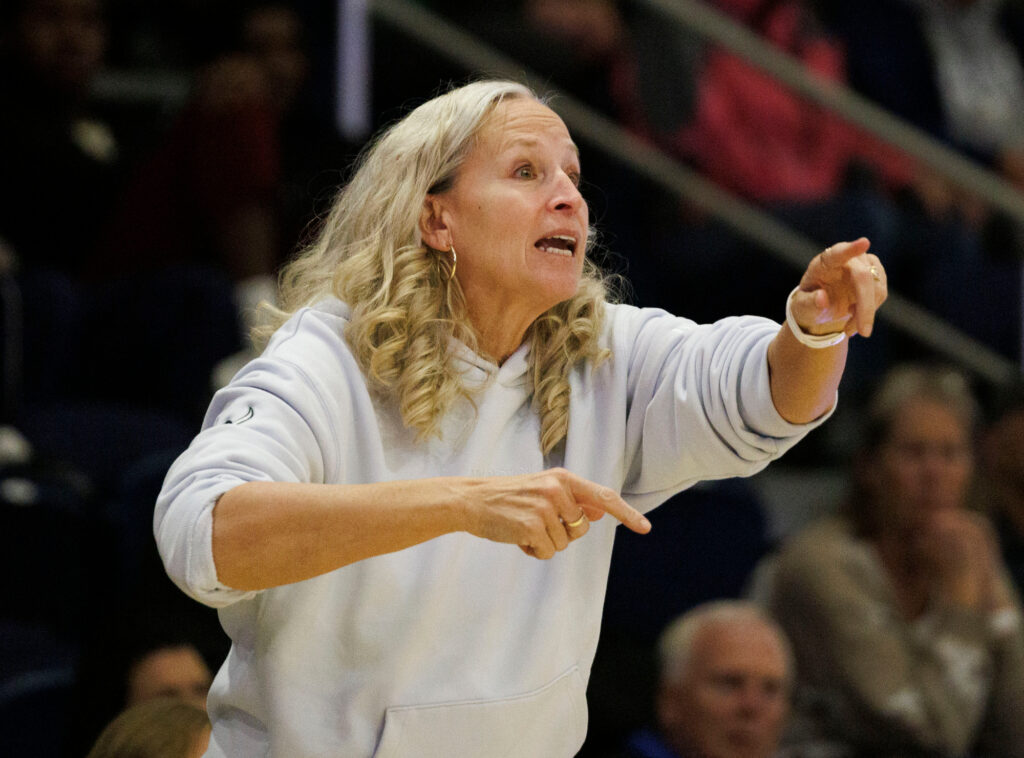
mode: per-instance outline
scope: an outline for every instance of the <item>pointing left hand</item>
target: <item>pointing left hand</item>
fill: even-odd
[[[821,334],[843,331],[849,336],[860,334],[866,337],[871,335],[876,311],[887,297],[887,279],[885,271],[877,256],[867,253],[870,243],[865,237],[854,241],[837,243],[813,258],[801,280],[798,292],[793,296],[792,307],[794,317],[802,329],[809,334]]]

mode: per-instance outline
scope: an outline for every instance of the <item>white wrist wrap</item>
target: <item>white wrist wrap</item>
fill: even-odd
[[[792,301],[795,294],[800,290],[797,286],[789,295],[786,302],[786,321],[795,338],[805,346],[815,349],[827,348],[838,344],[845,339],[845,332],[841,331],[820,335],[814,335],[804,332],[795,319],[792,309]]]

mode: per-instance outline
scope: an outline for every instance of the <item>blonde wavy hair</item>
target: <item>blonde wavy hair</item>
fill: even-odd
[[[419,223],[426,195],[447,192],[486,118],[501,101],[514,98],[539,98],[523,84],[507,81],[480,81],[456,88],[421,105],[379,135],[362,154],[351,181],[340,191],[316,240],[283,270],[280,279],[280,308],[272,310],[270,322],[256,336],[264,340],[295,311],[334,295],[352,309],[345,336],[374,394],[396,400],[404,423],[422,440],[439,432],[441,419],[459,396],[473,398],[448,357],[452,337],[477,351],[478,343],[457,278],[452,276],[447,253],[431,249],[423,243]],[[569,372],[581,361],[601,362],[611,353],[597,346],[609,287],[599,269],[587,259],[577,294],[541,315],[527,331],[530,371],[534,389],[533,404],[541,418],[541,447],[546,454],[564,439],[568,430]]]

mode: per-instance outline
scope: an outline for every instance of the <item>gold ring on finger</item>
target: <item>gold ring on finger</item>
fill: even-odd
[[[585,511],[581,510],[581,514],[575,521],[567,523],[566,527],[570,529],[578,527],[583,524],[586,520],[586,516]]]
[[[869,270],[871,274],[875,281],[882,281],[878,270],[876,266],[871,266]]]

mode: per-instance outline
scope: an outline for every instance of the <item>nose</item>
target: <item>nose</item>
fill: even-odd
[[[928,455],[923,456],[922,465],[922,472],[925,479],[929,481],[935,481],[945,473],[949,464],[943,456],[935,451],[931,451]]]
[[[740,711],[745,714],[751,716],[757,715],[765,711],[773,700],[774,694],[765,691],[762,687],[755,684],[748,684],[737,690],[737,704]]]
[[[951,471],[957,470],[957,466],[962,462],[964,454],[954,448],[937,445],[929,445],[922,450],[919,461],[922,475],[932,480],[937,480]]]
[[[578,187],[571,177],[564,171],[560,171],[554,181],[554,187],[549,204],[553,210],[565,212],[566,211],[575,212],[586,205]]]

